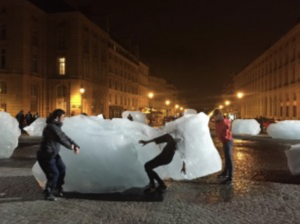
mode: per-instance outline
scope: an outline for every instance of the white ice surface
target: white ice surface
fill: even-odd
[[[46,125],[46,118],[39,118],[34,121],[34,122],[29,125],[31,126],[25,126],[27,127],[23,128],[30,136],[42,136],[42,134],[43,130]]]
[[[19,124],[17,120],[8,113],[4,112],[0,112],[0,159],[3,158],[10,158],[15,148],[17,147],[18,143],[18,139],[21,133],[20,129],[19,128]]]
[[[191,179],[211,174],[221,169],[221,159],[211,139],[208,127],[208,117],[202,113],[193,116],[185,116],[173,122],[168,123],[168,127],[159,129],[153,128],[138,122],[132,122],[127,119],[121,119],[105,120],[95,117],[89,117],[80,115],[66,119],[62,128],[65,133],[74,140],[81,147],[80,152],[77,156],[73,152],[62,147],[60,154],[65,162],[67,169],[66,182],[63,188],[67,191],[75,191],[85,193],[93,193],[122,191],[132,187],[142,187],[148,184],[148,178],[144,170],[144,164],[159,154],[164,145],[162,144],[158,145],[151,143],[143,147],[138,141],[142,139],[147,140],[157,137],[167,132],[167,131],[174,135],[170,127],[175,127],[176,131],[175,138],[179,137],[184,140],[178,146],[180,152],[185,152],[187,173],[186,177],[180,172],[183,161],[177,152],[171,164],[155,169],[162,178],[185,179]],[[34,175],[42,186],[45,182],[45,177],[37,163],[33,167]]]
[[[260,128],[260,124],[254,119],[237,119],[233,121],[232,126],[232,133],[235,135],[246,134],[251,135],[255,135],[259,134],[261,130]]]
[[[184,115],[192,114],[196,115],[194,114],[197,114],[197,111],[193,109],[185,109],[184,111]]]
[[[299,175],[300,173],[300,144],[294,144],[296,145],[292,145],[290,149],[285,151],[286,157],[287,155],[288,166],[293,176],[294,175]]]
[[[122,114],[122,118],[127,120],[130,113],[133,119],[133,121],[137,121],[144,124],[147,124],[147,120],[145,114],[139,111],[124,111]]]
[[[296,120],[288,120],[284,121],[278,121],[280,122],[270,124],[267,130],[268,135],[272,137],[272,138],[289,139],[300,139],[300,121]]]

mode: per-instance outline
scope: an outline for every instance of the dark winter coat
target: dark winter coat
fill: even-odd
[[[62,145],[68,149],[72,150],[71,146],[74,145],[74,146],[79,148],[79,146],[61,130],[62,124],[61,122],[58,122],[54,120],[50,121],[44,129],[43,132],[43,138],[41,143],[40,148],[37,153],[37,157],[40,159],[49,159],[53,158],[59,153],[60,149],[60,145]]]

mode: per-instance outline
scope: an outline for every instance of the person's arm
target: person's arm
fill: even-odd
[[[154,139],[150,140],[147,141],[145,140],[140,140],[139,143],[142,144],[144,145],[142,146],[144,146],[149,143],[154,141]]]
[[[183,162],[181,171],[185,176],[186,174],[186,166],[184,160]]]
[[[156,142],[154,143],[159,144],[164,142],[168,142],[168,134],[164,134],[164,135],[158,137],[147,141],[143,140],[140,140],[139,143],[142,144],[143,144],[143,146],[151,142]]]
[[[49,126],[50,130],[55,134],[57,138],[56,138],[59,143],[68,149],[73,150],[77,155],[79,152],[79,146],[72,140],[59,128],[54,128],[53,126]]]

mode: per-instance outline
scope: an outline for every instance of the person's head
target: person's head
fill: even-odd
[[[220,120],[224,119],[224,116],[221,110],[219,109],[215,109],[213,113],[213,118],[216,120]]]
[[[54,120],[58,122],[63,123],[65,118],[65,111],[61,109],[57,109],[55,110],[51,113],[47,119],[47,123],[49,123],[49,122]]]

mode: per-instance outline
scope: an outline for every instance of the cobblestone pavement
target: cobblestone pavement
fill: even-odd
[[[168,181],[169,188],[167,192],[162,195],[156,194],[144,195],[140,188],[133,188],[121,193],[92,195],[68,194],[66,198],[53,202],[44,201],[41,194],[41,190],[32,175],[31,168],[35,162],[34,155],[37,148],[36,139],[22,139],[12,158],[0,160],[0,224],[51,223],[55,224],[66,223],[73,223],[88,224],[93,223],[102,224],[147,223],[151,224],[194,223],[207,223],[215,224],[228,223],[300,223],[300,177],[291,176],[288,170],[284,151],[292,143],[275,140],[264,141],[259,139],[250,140],[236,139],[234,143],[235,177],[233,185],[229,186],[220,185],[215,175],[190,181]],[[216,144],[217,148],[221,150],[221,144]]]

